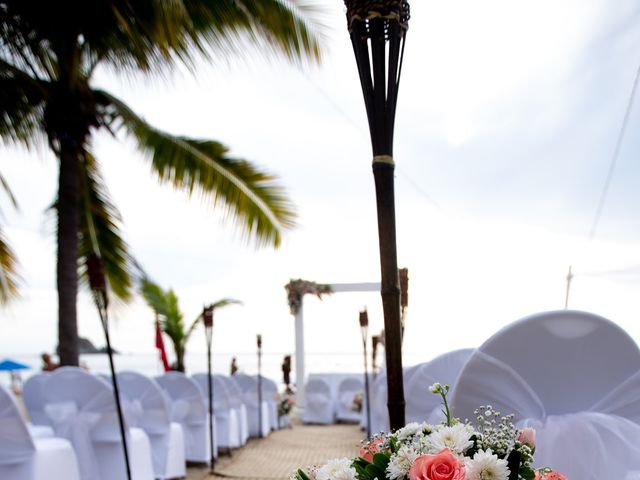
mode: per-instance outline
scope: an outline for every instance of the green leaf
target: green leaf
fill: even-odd
[[[532,469],[528,467],[521,466],[521,467],[518,472],[520,477],[526,480],[531,480],[535,478],[535,471]]]
[[[222,204],[226,213],[244,233],[247,238],[255,238],[258,244],[270,244],[276,247],[280,245],[282,234],[295,226],[296,216],[293,205],[283,189],[278,185],[275,177],[259,170],[247,161],[229,158],[227,148],[220,143],[210,140],[198,140],[175,136],[155,129],[139,117],[122,102],[106,92],[100,91],[96,93],[104,104],[114,108],[114,114],[136,140],[140,149],[151,156],[152,167],[161,182],[168,183],[189,194],[198,193],[211,201],[214,207]]]
[[[385,470],[381,468],[374,464],[369,464],[365,469],[366,474],[370,476],[372,478],[376,478],[380,480],[385,480]]]
[[[389,463],[390,459],[391,458],[382,453],[376,453],[373,457],[373,464],[385,471]]]
[[[297,480],[310,480],[308,476],[302,469],[298,469],[296,473],[296,476]]]

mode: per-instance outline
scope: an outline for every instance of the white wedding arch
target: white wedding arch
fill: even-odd
[[[285,287],[287,291],[289,304],[291,313],[295,318],[295,368],[296,390],[296,405],[298,409],[303,410],[305,403],[304,393],[305,375],[304,328],[303,311],[303,300],[305,294],[312,294],[318,296],[319,298],[323,295],[342,292],[355,292],[380,291],[381,286],[379,282],[361,283],[349,283],[321,284],[299,279],[297,280],[291,280]]]

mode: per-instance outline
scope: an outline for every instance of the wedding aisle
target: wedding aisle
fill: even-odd
[[[364,438],[364,434],[357,425],[310,425],[294,424],[292,428],[272,432],[267,438],[251,440],[245,447],[233,453],[232,457],[222,456],[218,462],[215,471],[220,475],[208,475],[206,468],[189,468],[188,479],[193,480],[231,478],[240,480],[263,479],[273,480],[278,479],[286,480],[292,472],[298,468],[316,464],[320,465],[332,458],[341,457],[353,457],[357,455],[360,443]]]

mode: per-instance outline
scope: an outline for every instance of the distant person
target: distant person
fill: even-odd
[[[236,374],[238,371],[238,369],[236,357],[233,357],[231,363],[230,369],[230,373],[232,376]]]
[[[22,384],[23,386],[22,378],[20,373],[16,371],[10,371],[11,387],[11,389],[16,396],[20,396],[22,393]]]
[[[288,393],[292,393],[290,385],[291,360],[291,356],[287,354],[284,358],[282,365],[283,379],[285,386],[285,391]]]
[[[53,371],[59,366],[54,362],[52,361],[51,356],[47,353],[42,353],[41,358],[43,363],[42,367],[42,371],[49,372]]]

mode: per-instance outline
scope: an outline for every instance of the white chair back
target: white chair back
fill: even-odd
[[[472,353],[474,349],[460,349],[440,355],[430,361],[404,370],[404,392],[406,404],[406,422],[421,422],[438,423],[444,420],[441,405],[441,397],[430,393],[429,386],[436,382],[453,387],[461,370]]]
[[[48,374],[50,373],[46,372],[34,374],[23,383],[22,397],[28,412],[31,423],[35,425],[46,425],[50,427],[51,423],[49,418],[44,411],[44,400],[42,392],[42,386]]]
[[[3,466],[22,463],[30,460],[35,452],[35,447],[24,420],[21,415],[15,400],[10,392],[4,386],[0,385],[0,466]]]
[[[365,407],[364,402],[364,380],[356,377],[346,377],[341,380],[337,387],[336,402],[336,417],[338,420],[351,421],[359,421],[361,417],[361,413]],[[360,395],[362,402],[360,406],[360,410],[356,410],[354,402],[356,395]]]
[[[197,424],[206,422],[207,413],[207,409],[204,398],[197,383],[192,379],[180,372],[168,372],[163,375],[155,379],[171,400],[171,410],[172,420],[182,423],[190,423]]]
[[[620,328],[608,320],[590,313],[575,311],[559,311],[536,314],[509,325],[494,335],[472,354],[460,374],[450,398],[454,414],[463,418],[474,418],[473,410],[481,405],[491,405],[504,414],[514,413],[517,424],[534,426],[538,430],[536,462],[539,466],[550,465],[563,472],[570,478],[593,480],[600,478],[625,478],[629,472],[640,469],[640,444],[628,440],[640,437],[640,424],[636,423],[640,404],[640,351],[634,341]],[[620,392],[625,392],[625,398],[620,398]]]
[[[166,396],[160,387],[154,380],[136,372],[124,371],[117,374],[118,385],[130,426],[137,426],[149,434],[164,434],[169,431],[171,422],[169,405]]]
[[[212,375],[213,411],[229,410],[231,407],[231,402],[227,384],[219,377]],[[204,373],[200,373],[192,375],[193,380],[195,381],[203,396],[208,409],[208,382],[207,378],[208,374]]]
[[[319,378],[311,378],[305,386],[305,399],[306,403],[303,415],[303,422],[307,423],[330,424],[334,422],[334,404],[330,385],[326,381]]]

